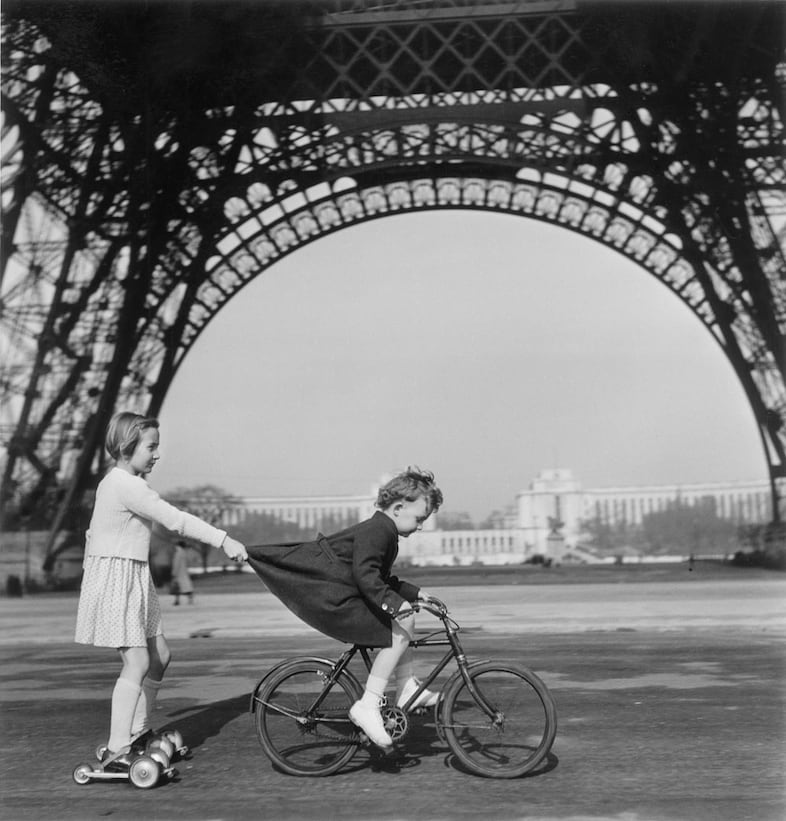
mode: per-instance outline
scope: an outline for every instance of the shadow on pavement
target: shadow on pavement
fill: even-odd
[[[188,739],[188,745],[193,750],[198,748],[207,740],[218,735],[225,726],[241,715],[249,712],[249,694],[218,701],[195,708],[187,708],[171,712],[170,715],[175,719],[173,729],[180,731],[184,738]]]
[[[413,721],[404,742],[396,744],[391,752],[387,753],[373,747],[363,748],[360,760],[356,757],[342,772],[346,773],[358,771],[367,767],[371,772],[396,774],[408,770],[415,770],[426,765],[429,759],[442,759],[443,767],[477,778],[478,774],[465,767],[452,753],[447,745],[438,736],[433,723]],[[550,772],[558,766],[560,759],[551,751],[534,770],[514,780],[530,779]]]

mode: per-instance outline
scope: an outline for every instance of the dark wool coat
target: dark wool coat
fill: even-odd
[[[270,590],[292,611],[315,629],[343,642],[374,647],[391,646],[391,621],[405,602],[416,600],[420,588],[391,575],[391,569],[398,552],[398,533],[393,519],[378,510],[371,518],[328,537],[320,535],[312,542],[278,545],[261,545],[248,547],[248,562]]]

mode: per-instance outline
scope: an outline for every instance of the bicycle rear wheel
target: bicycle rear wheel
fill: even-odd
[[[445,694],[441,712],[445,739],[458,761],[476,774],[497,778],[515,778],[533,770],[547,754],[555,738],[557,726],[556,709],[553,699],[545,685],[534,673],[519,665],[490,661],[470,666],[468,673],[473,684],[487,704],[496,712],[491,718],[474,697],[461,676],[456,678]]]
[[[350,674],[343,672],[329,690],[325,691],[327,678],[332,668],[330,663],[315,660],[297,662],[283,666],[264,681],[256,697],[256,730],[261,745],[272,762],[284,772],[299,776],[326,776],[336,772],[349,762],[358,749],[359,739],[355,728],[348,716],[349,707],[362,695],[360,685]],[[322,694],[319,704],[314,706]]]

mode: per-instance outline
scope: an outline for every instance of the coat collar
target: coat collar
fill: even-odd
[[[394,535],[398,536],[398,531],[394,521],[388,515],[378,509],[373,515],[372,519],[379,522],[384,522],[384,526],[391,531]]]

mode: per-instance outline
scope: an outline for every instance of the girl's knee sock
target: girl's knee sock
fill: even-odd
[[[110,735],[107,746],[113,753],[130,744],[132,723],[141,691],[141,687],[128,679],[122,677],[117,680],[112,694],[110,728]]]
[[[147,675],[143,681],[141,690],[132,722],[131,733],[132,738],[152,729],[152,716],[156,703],[159,691],[162,685],[162,681],[153,680]]]

